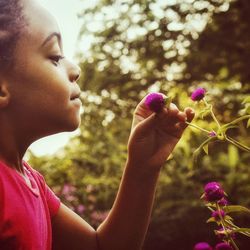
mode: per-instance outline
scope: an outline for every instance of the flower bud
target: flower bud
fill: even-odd
[[[225,213],[223,210],[216,210],[218,211],[213,211],[212,214],[212,218],[213,216],[216,221],[220,221],[220,215],[223,219],[224,218],[226,214]]]
[[[194,250],[212,250],[212,247],[206,242],[200,242],[198,243],[194,246]]]
[[[213,137],[217,136],[217,133],[214,131],[210,131],[208,134],[209,137]]]
[[[222,197],[218,202],[218,203],[220,206],[224,206],[228,205],[228,202],[226,198],[224,197]]]
[[[229,237],[233,238],[231,239],[236,239],[236,235],[232,230],[231,228],[227,227],[225,228],[221,228],[217,230],[215,230],[215,234],[217,235],[218,239],[223,240],[228,238]]]
[[[191,99],[194,101],[199,101],[203,99],[205,95],[205,91],[206,92],[204,88],[197,88],[197,89],[193,91],[191,95]]]
[[[163,108],[166,102],[165,101],[164,95],[160,93],[159,93],[155,92],[157,93],[152,93],[147,96],[145,101],[145,105],[152,111],[157,113],[161,111]]]
[[[215,247],[215,250],[233,250],[233,249],[229,244],[225,242],[220,242],[222,243],[218,243]]]
[[[209,182],[211,183],[207,183],[204,188],[205,192],[205,197],[206,201],[210,202],[214,202],[222,199],[224,196],[225,195],[224,192],[219,183],[215,182]]]

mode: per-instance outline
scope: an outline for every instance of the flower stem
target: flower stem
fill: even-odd
[[[250,115],[245,115],[243,116],[238,118],[229,123],[225,124],[226,126],[233,125],[245,119],[246,119],[250,118]]]
[[[225,224],[224,218],[222,216],[220,210],[221,212],[220,204],[219,206],[218,202],[216,202],[216,205],[220,219],[221,224],[224,231],[226,235],[226,236],[231,244],[232,244],[235,250],[239,250],[238,246],[236,244],[232,238],[230,234],[228,234]]]
[[[239,250],[238,246],[236,244],[232,238],[230,236],[230,241],[233,246],[235,249],[235,250]]]
[[[209,107],[211,115],[213,119],[216,123],[218,127],[219,130],[221,127],[221,126],[215,115],[213,111],[213,107],[212,104],[209,104],[204,97],[203,100],[206,106]]]
[[[188,124],[188,125],[200,130],[201,131],[208,133],[209,133],[211,132],[198,126],[192,123],[190,123],[186,121],[185,123]]]
[[[232,144],[241,149],[247,152],[250,152],[250,148],[239,142],[228,136],[225,136],[225,139]]]

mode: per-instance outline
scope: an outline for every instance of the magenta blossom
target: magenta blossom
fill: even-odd
[[[214,211],[212,212],[212,216],[216,221],[220,221],[220,215],[223,219],[224,218],[226,214],[225,213],[223,210],[216,210],[218,211]]]
[[[76,212],[80,213],[78,214],[83,214],[83,213],[85,210],[86,209],[84,205],[80,204],[79,204],[76,209]]]
[[[205,95],[205,91],[206,92],[204,88],[197,88],[197,89],[193,91],[191,95],[191,99],[194,101],[199,101],[203,99]]]
[[[208,134],[208,136],[213,137],[217,136],[217,133],[214,131],[210,131]]]
[[[194,246],[194,250],[212,250],[212,247],[206,242],[200,242],[198,243]]]
[[[233,250],[233,249],[229,244],[225,242],[220,242],[222,243],[218,243],[215,248],[215,250]]]
[[[152,111],[157,113],[161,111],[163,108],[165,104],[165,102],[164,95],[160,93],[159,93],[155,92],[157,93],[152,93],[147,96],[145,101],[145,105]]]
[[[218,202],[218,203],[220,206],[224,206],[228,205],[228,202],[226,198],[225,197],[221,198]]]
[[[222,240],[228,237],[229,235],[232,239],[236,239],[236,235],[232,230],[231,228],[227,227],[228,228],[223,229],[225,228],[221,228],[217,230],[215,230],[215,233],[220,240]]]
[[[228,200],[224,197],[223,197],[218,201],[218,205],[223,206],[227,206],[228,204]]]
[[[223,198],[225,194],[219,183],[215,182],[209,182],[211,183],[207,183],[204,188],[205,192],[205,200],[209,202],[214,202],[219,200]]]

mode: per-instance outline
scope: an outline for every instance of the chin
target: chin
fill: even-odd
[[[81,121],[80,116],[78,119],[72,120],[70,122],[67,127],[66,133],[67,132],[72,132],[79,128]]]

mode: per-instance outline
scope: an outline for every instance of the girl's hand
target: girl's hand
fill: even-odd
[[[135,109],[131,132],[128,144],[128,160],[130,165],[139,166],[143,169],[145,168],[159,171],[161,167],[169,156],[177,143],[181,137],[184,130],[187,126],[186,121],[191,122],[194,116],[194,111],[190,108],[186,108],[184,112],[179,111],[176,105],[172,103],[170,104],[169,108],[165,107],[158,113],[153,112],[144,104],[146,98],[145,96]]]

